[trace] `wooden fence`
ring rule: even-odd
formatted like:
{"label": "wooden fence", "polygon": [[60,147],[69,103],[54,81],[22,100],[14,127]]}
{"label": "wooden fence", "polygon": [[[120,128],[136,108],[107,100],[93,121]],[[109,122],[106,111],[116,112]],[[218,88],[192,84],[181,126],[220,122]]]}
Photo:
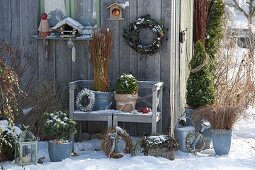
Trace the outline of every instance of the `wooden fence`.
{"label": "wooden fence", "polygon": [[[124,21],[114,21],[108,20],[109,16],[107,7],[117,0],[101,0],[99,5],[101,26],[110,28],[113,34],[113,46],[111,59],[109,67],[109,77],[112,82],[122,73],[131,73],[140,80],[157,81],[164,81],[163,104],[163,131],[167,132],[170,124],[170,115],[174,116],[179,116],[179,104],[175,102],[184,100],[184,98],[180,99],[180,91],[185,91],[185,89],[180,89],[180,84],[185,83],[180,81],[179,73],[181,65],[186,67],[185,63],[180,63],[179,56],[179,34],[180,12],[180,3],[173,0],[129,0],[130,6],[123,11]],[[72,63],[71,54],[71,49],[68,48],[67,41],[61,40],[50,40],[48,41],[33,39],[31,35],[36,35],[39,23],[40,9],[40,4],[39,0],[0,0],[0,9],[1,13],[0,18],[0,42],[12,43],[17,51],[17,56],[21,56],[20,60],[21,66],[32,58],[32,62],[29,69],[23,77],[23,84],[32,79],[41,79],[46,78],[55,82],[58,87],[68,87],[68,82],[80,79],[92,79],[92,69],[90,61],[90,57],[88,47],[88,41],[75,41],[76,55],[76,61]],[[164,40],[162,47],[158,53],[152,56],[143,56],[137,53],[129,47],[122,37],[123,32],[123,28],[127,28],[129,24],[139,17],[146,14],[150,14],[154,19],[159,21],[162,19],[166,28],[170,28],[167,34],[167,40]],[[150,39],[148,32],[143,35],[145,39]],[[125,0],[118,0],[117,2],[125,2]],[[68,95],[68,90],[65,94]]]}

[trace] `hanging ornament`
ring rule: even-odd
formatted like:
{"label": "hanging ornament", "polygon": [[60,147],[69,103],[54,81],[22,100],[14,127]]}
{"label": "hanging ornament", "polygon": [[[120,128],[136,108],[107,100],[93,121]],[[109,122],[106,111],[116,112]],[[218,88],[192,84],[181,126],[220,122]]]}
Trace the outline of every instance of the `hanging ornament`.
{"label": "hanging ornament", "polygon": [[67,43],[68,47],[71,48],[72,48],[72,56],[71,54],[72,58],[72,62],[75,62],[76,60],[76,50],[73,42],[71,38],[70,37]]}

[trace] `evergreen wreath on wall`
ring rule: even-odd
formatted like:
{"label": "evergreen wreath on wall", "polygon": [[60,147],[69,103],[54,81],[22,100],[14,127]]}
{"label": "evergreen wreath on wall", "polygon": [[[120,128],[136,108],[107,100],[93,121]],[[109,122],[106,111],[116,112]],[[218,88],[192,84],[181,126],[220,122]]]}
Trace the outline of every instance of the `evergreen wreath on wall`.
{"label": "evergreen wreath on wall", "polygon": [[[95,95],[93,91],[86,88],[85,88],[81,90],[78,94],[76,98],[76,107],[80,110],[85,112],[90,111],[93,109],[95,102]],[[88,101],[89,102],[84,105],[83,98],[83,97],[87,97]]]}
{"label": "evergreen wreath on wall", "polygon": [[[130,46],[132,48],[137,52],[144,55],[148,55],[146,54],[152,55],[156,53],[157,53],[161,46],[164,35],[164,30],[163,25],[152,19],[150,15],[146,15],[140,17],[132,23],[130,25],[128,29],[124,29],[124,33],[123,36]],[[142,29],[144,29],[147,28],[151,29],[154,35],[152,44],[147,45],[143,45],[141,39],[139,38],[139,34]]]}

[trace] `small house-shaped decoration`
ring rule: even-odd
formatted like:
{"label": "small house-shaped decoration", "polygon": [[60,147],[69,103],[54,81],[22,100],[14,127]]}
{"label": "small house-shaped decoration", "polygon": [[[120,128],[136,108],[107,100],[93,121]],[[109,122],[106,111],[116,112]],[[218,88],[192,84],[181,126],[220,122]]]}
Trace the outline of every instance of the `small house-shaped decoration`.
{"label": "small house-shaped decoration", "polygon": [[61,32],[60,33],[60,37],[75,37],[81,34],[82,34],[83,30],[84,30],[84,26],[78,22],[73,19],[69,17],[65,19],[56,24],[53,28],[50,29],[53,31]]}
{"label": "small house-shaped decoration", "polygon": [[25,131],[21,132],[16,142],[15,151],[15,161],[17,165],[23,166],[37,163],[37,146],[39,139],[34,136],[28,129],[29,126],[27,126],[26,128],[25,126]]}
{"label": "small house-shaped decoration", "polygon": [[110,14],[108,15],[110,16],[109,20],[124,20],[124,18],[122,18],[123,10],[123,8],[121,4],[117,3],[114,3],[112,4],[106,8],[109,9]]}

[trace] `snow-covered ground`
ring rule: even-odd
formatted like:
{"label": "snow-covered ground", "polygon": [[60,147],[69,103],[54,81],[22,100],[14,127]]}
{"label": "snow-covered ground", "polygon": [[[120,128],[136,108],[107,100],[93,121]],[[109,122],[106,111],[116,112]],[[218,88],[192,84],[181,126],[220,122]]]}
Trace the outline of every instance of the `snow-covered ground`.
{"label": "snow-covered ground", "polygon": [[[120,159],[108,159],[100,149],[101,140],[93,140],[82,143],[76,143],[75,148],[81,156],[66,159],[61,162],[50,162],[47,151],[47,143],[43,142],[39,142],[39,157],[46,156],[45,163],[41,165],[41,164],[25,166],[26,170],[118,170],[147,170],[158,169],[163,170],[168,169],[181,170],[185,169],[192,170],[213,169],[232,170],[236,169],[245,170],[255,170],[255,164],[255,109],[248,109],[246,116],[237,123],[233,131],[232,144],[229,155],[225,156],[215,156],[213,149],[206,150],[204,153],[199,153],[196,157],[195,155],[181,152],[177,152],[176,159],[172,161],[164,158],[158,158],[151,156],[139,156],[131,157],[131,155],[126,155]],[[24,168],[15,165],[14,162],[6,162],[2,164],[5,169],[9,169],[16,170]]]}

